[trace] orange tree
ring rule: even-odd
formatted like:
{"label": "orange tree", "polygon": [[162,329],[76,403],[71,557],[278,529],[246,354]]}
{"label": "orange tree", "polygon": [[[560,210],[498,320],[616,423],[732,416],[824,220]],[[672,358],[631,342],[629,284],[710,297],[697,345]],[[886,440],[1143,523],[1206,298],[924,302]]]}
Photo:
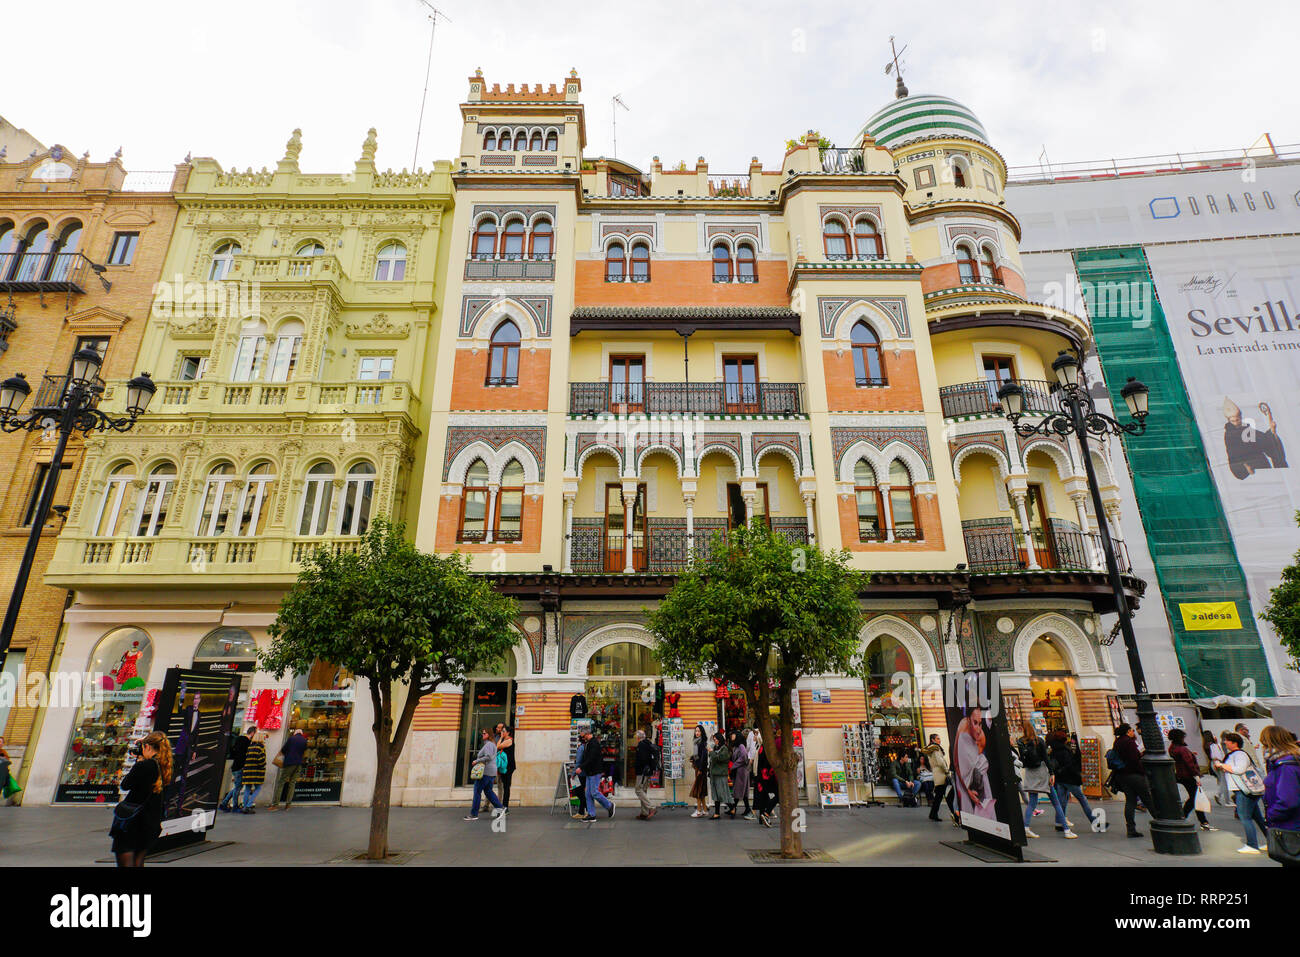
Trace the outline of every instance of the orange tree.
{"label": "orange tree", "polygon": [[[276,621],[270,626],[271,646],[261,657],[261,667],[281,679],[287,671],[305,673],[317,659],[345,668],[367,685],[373,706],[376,759],[368,858],[384,859],[388,851],[388,824],[393,770],[404,746],[419,699],[441,684],[463,685],[469,671],[493,668],[510,652],[517,639],[510,626],[518,614],[515,601],[500,595],[485,578],[471,574],[464,556],[440,557],[421,553],[404,537],[403,526],[378,519],[372,523],[357,552],[334,554],[319,548],[306,561],[296,583],[282,601]],[[393,713],[403,685],[408,688],[398,714]]]}
{"label": "orange tree", "polygon": [[[802,857],[802,838],[794,827],[794,815],[799,803],[796,754],[793,741],[793,693],[800,677],[822,674],[862,675],[863,665],[858,636],[863,617],[857,596],[867,583],[867,574],[849,569],[847,552],[826,553],[814,546],[795,544],[757,520],[748,527],[734,530],[725,542],[716,536],[706,555],[697,556],[656,609],[647,612],[649,628],[656,639],[655,654],[665,675],[690,682],[704,677],[732,682],[744,690],[751,713],[757,715],[769,762],[776,773],[780,805],[781,849],[784,857]],[[775,728],[770,708],[774,697],[779,708]]]}

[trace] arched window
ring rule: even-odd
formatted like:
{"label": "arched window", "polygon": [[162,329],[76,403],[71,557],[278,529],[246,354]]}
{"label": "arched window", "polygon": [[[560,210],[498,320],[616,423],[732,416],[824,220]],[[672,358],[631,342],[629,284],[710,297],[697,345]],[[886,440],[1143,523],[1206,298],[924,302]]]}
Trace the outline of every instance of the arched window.
{"label": "arched window", "polygon": [[231,382],[248,382],[260,378],[266,345],[265,325],[259,321],[245,326],[241,333],[234,359],[231,375]]}
{"label": "arched window", "polygon": [[296,366],[304,331],[303,324],[297,320],[288,320],[281,324],[272,348],[267,378],[271,382],[287,382]]}
{"label": "arched window", "polygon": [[546,136],[546,151],[550,151],[553,152],[558,151],[558,133],[554,130],[550,130]]}
{"label": "arched window", "polygon": [[725,243],[718,242],[712,247],[713,277],[713,282],[730,282],[732,278],[732,261],[730,251]]}
{"label": "arched window", "polygon": [[914,491],[910,474],[907,468],[901,461],[896,459],[891,463],[889,476],[890,486],[890,501],[893,535],[894,541],[915,541],[921,539],[921,531],[916,516]]}
{"label": "arched window", "polygon": [[28,230],[17,272],[17,282],[32,282],[41,279],[48,266],[53,238],[47,224],[42,221],[35,224]]}
{"label": "arched window", "polygon": [[964,283],[971,283],[978,282],[978,267],[973,249],[968,243],[959,243],[955,249],[960,281]]}
{"label": "arched window", "polygon": [[860,387],[887,385],[879,340],[874,331],[865,321],[859,320],[851,329],[851,343],[856,385]]}
{"label": "arched window", "polygon": [[951,164],[951,168],[954,186],[961,187],[966,187],[966,178],[959,162],[954,160]]}
{"label": "arched window", "polygon": [[855,223],[854,232],[854,242],[857,260],[876,260],[884,258],[883,244],[879,233],[875,225],[869,218],[864,216],[859,218]]}
{"label": "arched window", "polygon": [[253,537],[262,533],[270,507],[274,478],[273,466],[265,461],[254,466],[250,471],[241,494],[238,525],[236,534],[241,537]]}
{"label": "arched window", "polygon": [[375,467],[368,462],[362,461],[350,466],[344,486],[339,511],[339,526],[336,533],[342,535],[364,535],[367,530],[371,511],[376,473]]}
{"label": "arched window", "polygon": [[235,257],[240,254],[241,248],[237,242],[227,242],[218,246],[213,255],[209,275],[209,280],[222,280],[226,278],[232,269]]}
{"label": "arched window", "polygon": [[757,279],[756,272],[756,257],[753,247],[747,243],[741,243],[737,246],[736,255],[736,267],[737,281],[743,283],[756,283]]}
{"label": "arched window", "polygon": [[406,260],[406,249],[404,245],[398,242],[390,242],[381,247],[377,255],[374,281],[400,281],[404,279]]}
{"label": "arched window", "polygon": [[644,242],[637,242],[632,245],[631,252],[631,281],[636,282],[648,282],[650,278],[650,249],[648,244]]}
{"label": "arched window", "polygon": [[[891,636],[883,635],[870,641],[864,656],[868,719],[876,724],[881,733],[880,738],[882,755],[890,749],[915,745],[921,726],[915,685],[914,666],[910,655],[901,643]],[[889,766],[886,760],[881,766]]]}
{"label": "arched window", "polygon": [[227,531],[234,492],[235,469],[230,463],[223,463],[214,467],[208,475],[195,532],[197,536],[212,537],[222,535]]}
{"label": "arched window", "polygon": [[494,539],[499,542],[517,542],[522,540],[522,519],[524,484],[524,469],[517,459],[511,459],[506,465],[503,471],[498,492],[495,518]]}
{"label": "arched window", "polygon": [[482,459],[477,459],[467,470],[462,498],[458,540],[462,542],[480,542],[486,539],[489,469]]}
{"label": "arched window", "polygon": [[512,137],[510,131],[507,130],[502,132],[500,137],[499,148],[502,151],[512,151]]}
{"label": "arched window", "polygon": [[313,466],[307,474],[300,514],[300,523],[299,534],[305,536],[317,536],[325,534],[333,495],[334,468],[329,462],[320,462]]}
{"label": "arched window", "polygon": [[65,281],[71,273],[74,262],[78,252],[82,234],[82,226],[80,222],[74,222],[65,226],[58,240],[51,248],[52,256],[46,271],[47,277],[54,281]]}
{"label": "arched window", "polygon": [[553,228],[549,219],[540,218],[533,226],[530,236],[530,245],[529,256],[535,260],[548,260],[552,259],[553,239]]}
{"label": "arched window", "polygon": [[534,152],[541,151],[543,147],[543,137],[541,131],[539,130],[532,133],[529,146],[529,150]]}
{"label": "arched window", "polygon": [[10,222],[0,223],[0,281],[8,280],[16,271],[21,247],[16,230]]}
{"label": "arched window", "polygon": [[485,134],[484,141],[484,151],[495,151],[497,147],[497,138],[495,130],[490,130]]}
{"label": "arched window", "polygon": [[1000,274],[992,248],[984,245],[981,250],[980,267],[980,274],[982,282],[1002,285]]}
{"label": "arched window", "polygon": [[316,257],[324,254],[324,246],[319,241],[313,240],[308,240],[299,246],[294,255],[298,257]]}
{"label": "arched window", "polygon": [[605,282],[623,282],[626,274],[626,263],[624,246],[620,243],[616,242],[610,244],[606,252],[606,259]]}
{"label": "arched window", "polygon": [[883,506],[874,470],[865,458],[859,460],[855,466],[854,479],[858,521],[859,537],[860,542],[876,542],[885,539],[882,520]]}
{"label": "arched window", "polygon": [[478,223],[473,236],[472,255],[475,260],[490,260],[495,256],[496,250],[497,231],[495,221],[489,217],[486,217]]}
{"label": "arched window", "polygon": [[845,260],[850,258],[850,246],[848,232],[843,220],[836,217],[830,217],[825,222],[823,228],[823,235],[825,251],[828,260]]}
{"label": "arched window", "polygon": [[136,523],[135,535],[151,537],[158,535],[165,523],[176,479],[176,467],[172,463],[164,462],[154,467],[145,486]]}
{"label": "arched window", "polygon": [[101,537],[111,537],[127,530],[134,516],[137,491],[135,486],[136,476],[134,467],[128,463],[121,463],[113,468],[108,476],[98,515],[96,519],[94,535]]}
{"label": "arched window", "polygon": [[493,333],[489,351],[489,363],[488,376],[486,384],[490,386],[514,386],[518,384],[518,370],[521,336],[518,326],[511,320],[506,320],[499,325]]}
{"label": "arched window", "polygon": [[523,258],[524,251],[525,229],[523,219],[512,219],[506,223],[503,235],[501,258],[508,260],[519,260]]}

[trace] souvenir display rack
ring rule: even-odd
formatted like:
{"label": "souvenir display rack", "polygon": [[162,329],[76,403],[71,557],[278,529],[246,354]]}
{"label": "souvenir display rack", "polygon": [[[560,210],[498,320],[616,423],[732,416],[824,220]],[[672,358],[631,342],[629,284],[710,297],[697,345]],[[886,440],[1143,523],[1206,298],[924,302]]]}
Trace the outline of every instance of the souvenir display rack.
{"label": "souvenir display rack", "polygon": [[115,802],[119,799],[118,783],[127,768],[128,749],[131,743],[144,735],[137,735],[134,728],[144,696],[144,690],[103,693],[103,701],[84,707],[80,722],[74,728],[55,802],[95,802],[103,800]]}

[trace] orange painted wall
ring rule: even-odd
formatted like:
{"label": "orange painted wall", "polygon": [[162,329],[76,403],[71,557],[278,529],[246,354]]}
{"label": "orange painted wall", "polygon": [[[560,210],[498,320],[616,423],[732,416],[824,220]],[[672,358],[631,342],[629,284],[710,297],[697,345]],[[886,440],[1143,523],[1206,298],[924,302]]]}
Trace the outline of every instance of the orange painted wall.
{"label": "orange painted wall", "polygon": [[[698,723],[711,720],[716,722],[718,715],[717,700],[711,690],[691,690],[681,692],[681,697],[678,706],[683,723],[686,728],[692,728]],[[688,732],[687,744],[689,748],[691,739]]]}
{"label": "orange painted wall", "polygon": [[550,349],[538,347],[534,353],[527,347],[520,349],[518,380],[518,386],[486,386],[489,351],[481,348],[476,356],[470,349],[458,349],[455,358],[450,406],[452,411],[507,410],[543,410],[547,409],[550,363]]}
{"label": "orange painted wall", "polygon": [[[444,693],[424,696],[418,704],[412,720],[411,731],[457,731],[459,726],[462,698],[461,693]],[[437,705],[433,703],[434,699],[439,699]]]}
{"label": "orange painted wall", "polygon": [[571,695],[567,693],[547,692],[521,692],[516,694],[516,705],[523,707],[523,713],[516,716],[516,730],[568,730],[570,726],[569,703]]}
{"label": "orange painted wall", "polygon": [[787,273],[783,264],[776,262],[758,262],[757,267],[758,283],[713,283],[711,262],[652,261],[650,281],[643,283],[608,283],[604,281],[605,265],[603,261],[586,260],[575,263],[575,305],[675,305],[743,305],[788,306],[789,302],[786,291]]}
{"label": "orange painted wall", "polygon": [[[923,294],[956,287],[964,284],[960,277],[959,267],[955,262],[924,267],[921,278]],[[1023,278],[1012,269],[1001,269],[1001,276],[1004,286],[1011,292],[1022,297],[1026,294],[1026,288]]]}
{"label": "orange painted wall", "polygon": [[436,550],[441,553],[456,551],[468,554],[493,552],[498,549],[508,553],[536,553],[540,550],[541,540],[544,496],[539,494],[535,500],[531,494],[524,494],[523,504],[521,541],[509,543],[462,543],[456,541],[459,528],[461,498],[440,498],[436,532]]}
{"label": "orange painted wall", "polygon": [[837,496],[841,529],[842,547],[853,552],[877,552],[894,553],[940,551],[944,550],[944,536],[936,496],[916,496],[916,511],[925,540],[920,542],[898,542],[890,543],[874,542],[864,543],[859,541],[856,502],[852,496]]}
{"label": "orange painted wall", "polygon": [[901,351],[897,359],[890,349],[881,350],[887,387],[860,387],[856,385],[852,353],[847,349],[838,357],[835,350],[825,349],[823,355],[827,394],[828,411],[920,411],[923,406],[915,355],[914,351]]}
{"label": "orange painted wall", "polygon": [[837,728],[846,723],[856,724],[867,719],[867,714],[864,688],[846,689],[836,688],[831,691],[831,700],[829,704],[813,702],[811,691],[800,690],[800,711],[803,728]]}

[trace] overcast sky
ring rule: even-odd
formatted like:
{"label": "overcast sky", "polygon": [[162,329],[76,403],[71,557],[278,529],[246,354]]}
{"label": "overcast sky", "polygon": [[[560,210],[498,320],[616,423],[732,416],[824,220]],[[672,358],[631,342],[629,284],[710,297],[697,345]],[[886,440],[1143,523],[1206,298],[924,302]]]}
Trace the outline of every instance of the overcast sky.
{"label": "overcast sky", "polygon": [[[891,33],[907,45],[905,77],[912,92],[946,94],[973,109],[1011,165],[1037,164],[1044,147],[1051,162],[1244,147],[1267,130],[1278,144],[1300,142],[1300,83],[1296,83],[1295,38],[1300,35],[1300,5],[1192,2],[1118,3],[989,2],[933,3],[757,0],[743,4],[706,0],[577,5],[496,0],[436,0],[452,22],[439,22],[419,162],[452,157],[459,147],[459,103],[467,94],[467,77],[480,67],[487,83],[558,83],[576,66],[587,111],[588,155],[611,154],[611,96],[620,94],[631,110],[618,115],[618,155],[644,169],[655,154],[667,165],[705,155],[713,172],[741,172],[756,154],[768,168],[778,167],[786,140],[814,127],[844,146],[870,114],[893,97],[893,79],[884,75]],[[3,21],[6,84],[0,114],[39,139],[103,161],[121,145],[129,170],[167,169],[189,151],[237,168],[274,166],[293,127],[303,128],[302,169],[322,172],[351,168],[370,125],[379,129],[379,168],[411,166],[429,39],[428,20],[419,0],[227,0],[199,5],[165,0],[134,0],[125,6],[90,0],[66,0],[58,4],[9,4]]]}

